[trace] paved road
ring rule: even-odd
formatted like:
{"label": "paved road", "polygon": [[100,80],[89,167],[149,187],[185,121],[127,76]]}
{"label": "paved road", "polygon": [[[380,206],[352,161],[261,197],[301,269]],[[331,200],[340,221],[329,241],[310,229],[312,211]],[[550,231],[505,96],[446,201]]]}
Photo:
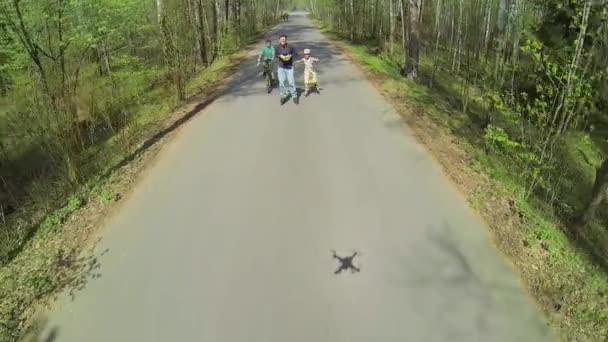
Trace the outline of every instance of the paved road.
{"label": "paved road", "polygon": [[[110,249],[100,260],[102,277],[90,281],[74,301],[66,300],[52,313],[49,327],[56,328],[57,341],[89,342],[102,341],[318,342],[461,341],[549,341],[549,332],[537,309],[524,294],[513,273],[492,246],[482,226],[390,108],[359,73],[301,14],[279,27],[300,50],[307,46],[321,59],[319,75],[323,88],[322,94],[303,98],[299,106],[290,102],[281,108],[277,94],[267,95],[254,60],[244,64],[226,94],[184,127],[105,231],[99,249]],[[330,253],[333,248],[342,256],[358,251],[354,261],[361,272],[333,275],[339,264]]]}

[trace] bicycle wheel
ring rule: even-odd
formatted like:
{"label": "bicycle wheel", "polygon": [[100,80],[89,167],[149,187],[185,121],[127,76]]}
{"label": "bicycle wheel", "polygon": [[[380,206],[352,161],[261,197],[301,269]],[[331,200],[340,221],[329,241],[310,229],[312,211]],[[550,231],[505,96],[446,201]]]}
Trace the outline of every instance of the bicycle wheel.
{"label": "bicycle wheel", "polygon": [[266,76],[266,80],[267,92],[270,93],[272,89],[272,71],[270,67],[270,65],[266,64],[264,67],[265,72]]}

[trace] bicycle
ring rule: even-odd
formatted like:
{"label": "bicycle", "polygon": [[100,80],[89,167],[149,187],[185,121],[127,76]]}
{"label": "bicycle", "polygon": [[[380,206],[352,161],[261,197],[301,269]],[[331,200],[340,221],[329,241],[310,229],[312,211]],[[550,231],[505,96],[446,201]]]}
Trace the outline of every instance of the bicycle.
{"label": "bicycle", "polygon": [[272,62],[270,61],[265,61],[263,67],[264,71],[264,75],[266,80],[267,93],[271,93],[274,83],[274,81],[272,75]]}

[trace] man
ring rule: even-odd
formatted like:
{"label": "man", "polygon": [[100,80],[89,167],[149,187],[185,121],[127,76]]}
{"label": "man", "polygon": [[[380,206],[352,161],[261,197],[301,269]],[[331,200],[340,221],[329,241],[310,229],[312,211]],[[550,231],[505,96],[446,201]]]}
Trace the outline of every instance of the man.
{"label": "man", "polygon": [[[295,48],[287,44],[287,39],[286,35],[282,34],[279,39],[279,44],[275,52],[276,57],[279,61],[278,66],[278,71],[279,87],[281,99],[280,100],[281,105],[288,101],[291,96],[295,104],[299,104],[295,83],[294,71],[293,67],[295,58],[297,54]],[[286,80],[289,84],[289,86],[286,85]]]}

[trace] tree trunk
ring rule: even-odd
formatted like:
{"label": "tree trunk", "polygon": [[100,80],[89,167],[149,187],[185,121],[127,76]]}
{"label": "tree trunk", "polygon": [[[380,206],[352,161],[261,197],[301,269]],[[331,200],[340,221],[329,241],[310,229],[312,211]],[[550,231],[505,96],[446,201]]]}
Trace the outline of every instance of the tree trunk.
{"label": "tree trunk", "polygon": [[230,11],[230,0],[225,0],[225,4],[224,8],[225,12],[224,25],[224,31],[227,32],[228,32],[229,27]]}
{"label": "tree trunk", "polygon": [[406,28],[405,5],[405,1],[407,0],[399,0],[400,2],[401,21],[402,37],[402,65],[401,72],[402,76],[406,76],[407,58],[406,32]]}
{"label": "tree trunk", "polygon": [[492,0],[487,0],[486,19],[485,31],[483,45],[483,53],[486,60],[487,60],[490,34],[491,14],[491,8]]}
{"label": "tree trunk", "polygon": [[196,6],[197,16],[197,22],[199,34],[197,36],[199,41],[200,49],[200,55],[201,61],[204,66],[208,66],[209,62],[208,60],[207,41],[206,36],[207,36],[205,24],[205,12],[203,0],[197,0]]}
{"label": "tree trunk", "polygon": [[242,31],[241,14],[242,5],[241,0],[238,0],[235,5],[236,28],[237,32],[238,42],[239,46],[241,43],[241,35]]}
{"label": "tree trunk", "polygon": [[463,0],[459,0],[459,15],[458,19],[457,40],[457,46],[454,50],[454,53],[452,63],[452,67],[451,72],[458,72],[460,68],[460,55],[462,50],[463,33],[462,29],[463,21],[463,11],[464,7]]}
{"label": "tree trunk", "polygon": [[213,52],[214,50],[213,56],[213,60],[219,56],[220,50],[221,31],[220,28],[220,15],[219,10],[220,12],[219,0],[213,0]]}
{"label": "tree trunk", "polygon": [[442,4],[442,0],[437,0],[435,18],[435,27],[436,35],[434,52],[433,61],[433,65],[430,80],[430,87],[433,88],[434,77],[438,66],[439,50],[439,46],[441,34],[440,22],[441,18]]}
{"label": "tree trunk", "polygon": [[162,19],[163,11],[162,0],[156,0],[157,8],[157,22],[160,26]]}
{"label": "tree trunk", "polygon": [[[589,18],[593,0],[587,0],[584,7],[580,31],[576,43],[576,48],[569,70],[565,90],[564,88],[562,99],[558,108],[555,112],[555,116],[559,116],[560,120],[556,132],[557,135],[562,134],[567,128],[570,121],[573,116],[573,106],[569,106],[569,102],[572,102],[571,95],[573,78],[575,78],[578,70],[585,42],[585,38],[587,31]],[[560,112],[560,110],[565,103],[566,107]]]}
{"label": "tree trunk", "polygon": [[175,40],[176,34],[171,29],[168,22],[166,13],[162,13],[160,29],[161,33],[164,59],[173,82],[176,92],[176,98],[180,101],[184,101],[186,96],[185,89],[185,77],[179,49],[176,41]]}
{"label": "tree trunk", "polygon": [[375,0],[375,2],[370,1],[370,5],[371,9],[370,13],[371,19],[370,17],[371,23],[371,29],[367,32],[369,36],[368,37],[368,38],[372,38],[376,37],[376,38],[380,37],[380,36],[377,31],[377,26],[376,28],[377,22],[376,18],[377,16],[377,12],[378,4],[379,0]]}
{"label": "tree trunk", "polygon": [[110,63],[110,59],[105,40],[102,40],[101,44],[102,50],[103,60],[106,73],[109,78],[112,79],[113,75],[112,76],[112,71]]}
{"label": "tree trunk", "polygon": [[354,0],[350,0],[351,21],[350,30],[350,40],[352,41],[354,40],[355,22],[354,4]]}
{"label": "tree trunk", "polygon": [[408,49],[408,54],[406,70],[406,75],[408,79],[418,80],[419,51],[419,9],[417,0],[409,0],[408,15],[409,30]]}
{"label": "tree trunk", "polygon": [[[212,61],[214,57],[213,56],[214,52],[213,51],[213,39],[211,35],[212,31],[208,22],[208,17],[205,12],[202,18],[203,22],[203,27],[205,34],[203,38],[204,39],[207,52],[207,62],[208,64]],[[203,7],[206,12],[207,8],[208,7]],[[205,2],[202,3],[205,4]],[[205,0],[200,0],[203,1]]]}
{"label": "tree trunk", "polygon": [[606,197],[606,194],[608,190],[608,158],[602,162],[600,167],[596,171],[596,177],[592,189],[590,199],[585,207],[575,221],[575,228],[583,228],[595,218],[595,214],[599,206]]}
{"label": "tree trunk", "polygon": [[133,41],[133,34],[130,28],[128,28],[127,35],[127,43],[129,47],[130,54],[134,56],[138,55],[137,54],[137,48]]}
{"label": "tree trunk", "polygon": [[503,83],[503,72],[507,47],[507,32],[508,22],[510,15],[511,4],[511,0],[500,0],[499,5],[499,11],[497,19],[498,34],[502,37],[498,45],[498,50],[496,54],[496,61],[494,71],[494,76],[495,86],[502,87]]}
{"label": "tree trunk", "polygon": [[64,40],[63,23],[63,18],[64,4],[63,0],[60,0],[57,5],[57,25],[58,43],[59,47],[58,49],[60,69],[61,71],[61,85],[60,96],[64,103],[67,101],[67,93],[66,95],[67,87],[67,76],[65,55],[66,45]]}
{"label": "tree trunk", "polygon": [[389,21],[389,51],[392,56],[393,50],[394,41],[395,29],[394,8],[394,0],[389,0],[390,7],[389,8],[389,16],[390,14]]}
{"label": "tree trunk", "polygon": [[449,49],[453,49],[454,45],[455,25],[455,18],[453,6],[451,6],[448,13],[451,20],[450,23],[450,40]]}

